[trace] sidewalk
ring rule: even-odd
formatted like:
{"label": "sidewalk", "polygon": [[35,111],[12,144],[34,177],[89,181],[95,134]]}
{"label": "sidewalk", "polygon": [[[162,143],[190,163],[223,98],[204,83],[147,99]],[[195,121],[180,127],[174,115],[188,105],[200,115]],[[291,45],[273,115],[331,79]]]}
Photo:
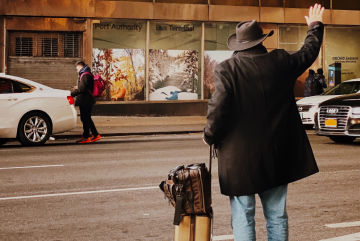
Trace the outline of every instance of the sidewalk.
{"label": "sidewalk", "polygon": [[[92,118],[99,133],[103,136],[114,136],[137,135],[171,134],[182,134],[187,133],[202,132],[206,122],[206,116],[182,116],[160,117],[128,117],[106,116],[93,116]],[[78,117],[77,127],[70,131],[52,135],[56,138],[75,138],[82,136],[83,131],[82,128],[82,123]]]}

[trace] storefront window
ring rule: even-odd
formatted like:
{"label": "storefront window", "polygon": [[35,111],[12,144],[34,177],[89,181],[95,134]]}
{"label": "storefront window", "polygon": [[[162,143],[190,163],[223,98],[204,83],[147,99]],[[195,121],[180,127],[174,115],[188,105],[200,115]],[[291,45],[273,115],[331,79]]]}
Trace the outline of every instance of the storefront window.
{"label": "storefront window", "polygon": [[187,22],[178,23],[164,22],[150,22],[150,29],[149,56],[149,100],[195,100],[201,98],[201,81],[199,76],[201,63],[201,23],[193,22],[195,23]]}
{"label": "storefront window", "polygon": [[279,26],[279,48],[285,50],[290,53],[290,54],[300,50],[304,43],[304,41],[307,35],[308,27],[306,26]]}
{"label": "storefront window", "polygon": [[233,51],[230,51],[227,46],[227,40],[230,35],[234,33],[237,23],[205,23],[205,41],[204,76],[203,86],[204,90],[204,99],[210,99],[212,94],[215,90],[214,79],[214,70],[217,64],[231,57]]}
{"label": "storefront window", "polygon": [[[360,49],[359,43],[360,35],[360,28],[352,27],[327,27],[325,30],[326,41],[325,44],[325,75],[328,79],[329,65],[336,63],[341,63],[341,82],[352,79],[360,78],[360,70],[358,67],[359,63]],[[329,83],[331,88],[335,83]]]}
{"label": "storefront window", "polygon": [[[300,50],[304,43],[306,36],[307,36],[308,26],[279,26],[279,49],[285,49],[290,55]],[[294,93],[296,97],[303,97],[304,95],[305,80],[308,75],[308,69],[296,80],[295,84]],[[316,72],[317,69],[322,67],[322,51],[320,51],[319,56],[312,65],[309,69],[313,69]]]}
{"label": "storefront window", "polygon": [[145,100],[145,54],[146,32],[146,21],[116,20],[102,20],[93,24],[93,72],[100,75],[109,85],[102,99],[106,100],[121,101]]}

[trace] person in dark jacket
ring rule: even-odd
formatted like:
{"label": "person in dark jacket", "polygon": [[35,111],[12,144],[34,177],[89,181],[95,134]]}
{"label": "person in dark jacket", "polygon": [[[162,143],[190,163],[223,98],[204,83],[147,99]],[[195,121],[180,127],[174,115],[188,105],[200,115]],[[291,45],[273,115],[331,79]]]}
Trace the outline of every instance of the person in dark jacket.
{"label": "person in dark jacket", "polygon": [[325,76],[323,74],[323,69],[319,68],[318,70],[317,68],[317,74],[314,75],[314,80],[318,82],[319,83],[317,87],[316,94],[319,95],[323,93],[324,93],[324,89],[328,88],[327,87],[326,81],[325,80]]}
{"label": "person in dark jacket", "polygon": [[[91,68],[82,61],[81,62],[76,63],[75,67],[79,75],[79,80],[78,78],[77,86],[71,89],[71,96],[76,97],[75,105],[79,106],[80,112],[80,118],[83,124],[83,137],[76,143],[82,144],[86,143],[95,142],[101,139],[101,137],[98,132],[95,126],[91,117],[91,113],[93,105],[95,104],[95,100],[92,95],[92,92],[94,88],[94,78],[91,72]],[[90,138],[90,128],[93,135]]]}
{"label": "person in dark jacket", "polygon": [[311,86],[314,80],[315,71],[311,69],[309,69],[309,74],[305,81],[305,85],[304,94],[305,97],[308,97],[312,95],[311,92]]}
{"label": "person in dark jacket", "polygon": [[259,195],[262,203],[265,217],[267,222],[268,240],[288,240],[288,217],[286,211],[286,197],[288,184],[319,172],[309,141],[298,112],[293,91],[297,78],[312,65],[319,53],[323,38],[324,27],[322,20],[324,9],[318,4],[310,8],[309,14],[306,18],[309,29],[303,46],[301,50],[291,55],[284,50],[278,49],[269,52],[261,43],[274,32],[264,34],[256,20],[239,23],[236,28],[236,33],[228,37],[228,47],[235,52],[231,58],[217,65],[214,72],[215,90],[208,105],[207,123],[204,129],[203,141],[210,145],[215,144],[218,155],[218,170],[221,193],[230,197],[230,201],[232,212],[232,224],[235,240],[256,240],[255,233],[255,194]]}

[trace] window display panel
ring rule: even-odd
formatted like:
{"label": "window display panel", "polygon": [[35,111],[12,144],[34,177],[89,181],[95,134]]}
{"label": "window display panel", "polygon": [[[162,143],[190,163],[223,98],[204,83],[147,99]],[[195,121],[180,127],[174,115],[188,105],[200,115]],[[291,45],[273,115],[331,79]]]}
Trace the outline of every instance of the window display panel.
{"label": "window display panel", "polygon": [[201,63],[201,23],[186,23],[180,22],[175,23],[167,22],[150,22],[150,29],[149,58],[149,100],[196,100],[201,98],[201,81],[199,76]]}
{"label": "window display panel", "polygon": [[204,77],[203,85],[204,93],[204,99],[210,99],[212,94],[215,90],[214,79],[214,70],[217,64],[231,57],[233,51],[229,50],[227,46],[227,40],[230,35],[234,33],[237,23],[205,23],[205,40]]}
{"label": "window display panel", "polygon": [[[307,35],[308,26],[279,26],[279,49],[285,49],[290,55],[300,50],[304,43],[304,41]],[[307,70],[296,80],[294,90],[295,97],[304,97],[305,81],[308,75],[309,70]],[[313,69],[315,71],[322,66],[322,51],[320,50],[319,56],[312,65],[309,69]]]}
{"label": "window display panel", "polygon": [[[341,63],[341,82],[352,79],[360,78],[360,70],[358,66],[359,64],[360,48],[359,44],[360,34],[360,28],[352,27],[327,27],[325,30],[326,41],[325,42],[325,69],[324,74],[329,80],[331,73],[329,71],[329,65],[336,63]],[[334,87],[334,83],[329,83],[330,87]]]}
{"label": "window display panel", "polygon": [[108,84],[107,90],[101,99],[105,100],[122,101],[126,101],[145,100],[145,63],[146,29],[146,21],[101,20],[93,24],[93,74],[99,74]]}

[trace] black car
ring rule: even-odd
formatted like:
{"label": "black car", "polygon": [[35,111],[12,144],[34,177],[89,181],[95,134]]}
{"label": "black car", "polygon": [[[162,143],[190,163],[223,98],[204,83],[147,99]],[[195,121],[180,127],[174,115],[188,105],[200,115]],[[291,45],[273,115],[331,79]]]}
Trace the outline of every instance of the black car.
{"label": "black car", "polygon": [[358,137],[360,137],[360,94],[353,94],[349,95],[341,96],[325,101],[319,105],[319,111],[315,119],[315,130],[318,135],[327,136],[332,140],[336,142],[343,143],[349,143],[354,141]]}

